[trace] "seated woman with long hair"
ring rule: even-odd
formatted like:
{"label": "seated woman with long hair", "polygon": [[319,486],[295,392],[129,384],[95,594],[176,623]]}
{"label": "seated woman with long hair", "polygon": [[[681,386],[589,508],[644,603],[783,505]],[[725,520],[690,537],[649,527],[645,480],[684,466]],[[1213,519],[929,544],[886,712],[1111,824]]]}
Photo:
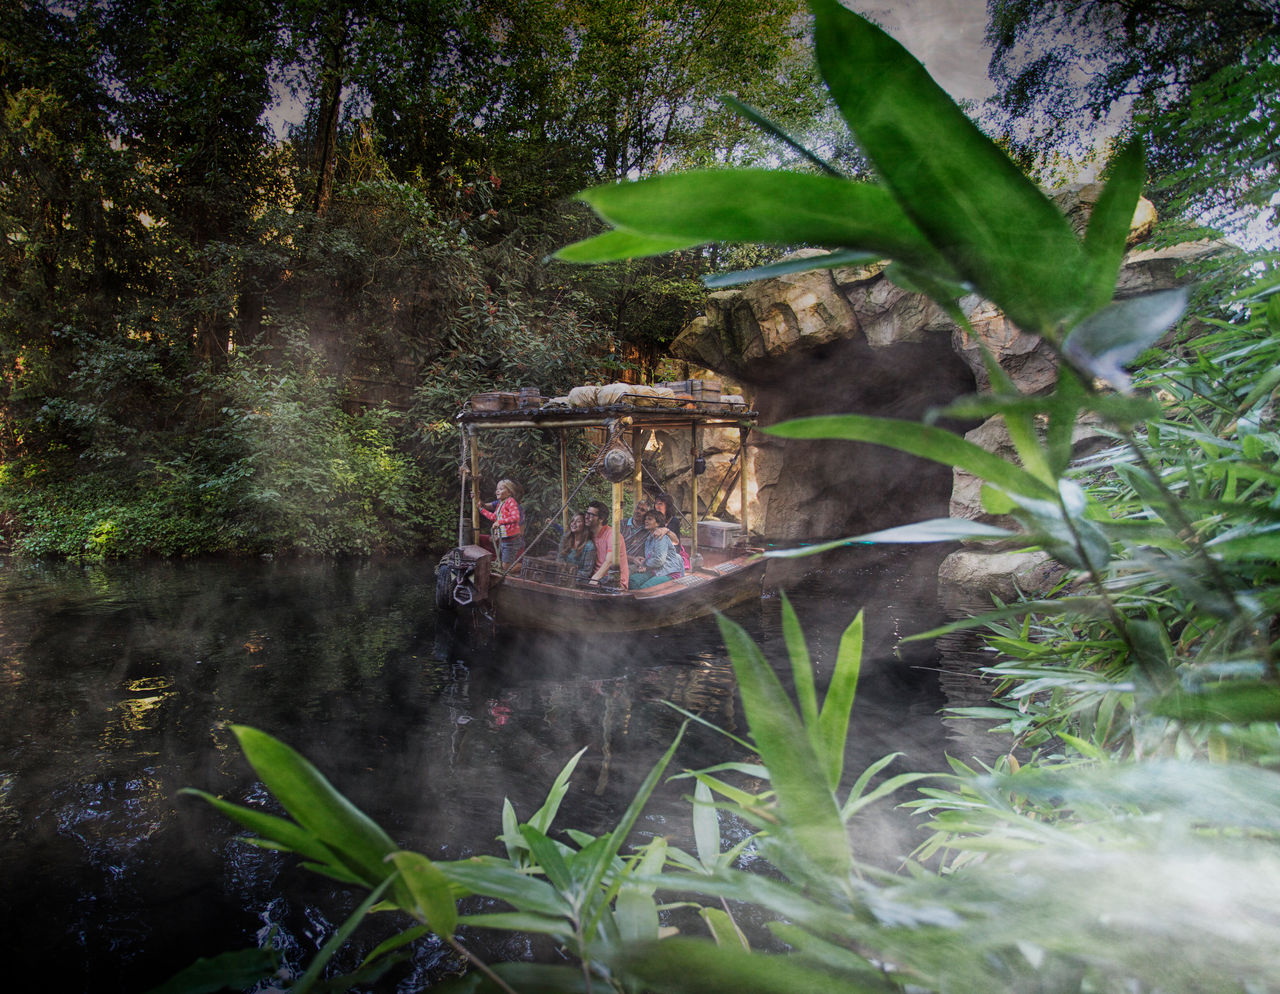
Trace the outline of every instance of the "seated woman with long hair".
{"label": "seated woman with long hair", "polygon": [[661,511],[650,509],[644,514],[644,526],[647,533],[644,555],[634,557],[631,575],[631,590],[657,585],[683,576],[685,572],[683,560],[667,534],[657,534],[667,524]]}
{"label": "seated woman with long hair", "polygon": [[595,544],[586,526],[583,514],[577,513],[571,518],[567,532],[561,541],[557,558],[576,567],[575,579],[580,582],[586,581],[595,567],[596,561]]}

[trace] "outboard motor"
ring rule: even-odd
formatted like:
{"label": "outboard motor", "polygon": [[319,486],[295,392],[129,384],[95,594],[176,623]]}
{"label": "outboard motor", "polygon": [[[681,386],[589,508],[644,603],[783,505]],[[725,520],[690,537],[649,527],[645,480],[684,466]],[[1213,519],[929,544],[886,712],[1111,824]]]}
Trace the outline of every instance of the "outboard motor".
{"label": "outboard motor", "polygon": [[436,604],[440,611],[468,607],[487,598],[489,565],[493,555],[477,545],[469,545],[450,550],[439,562],[436,573]]}

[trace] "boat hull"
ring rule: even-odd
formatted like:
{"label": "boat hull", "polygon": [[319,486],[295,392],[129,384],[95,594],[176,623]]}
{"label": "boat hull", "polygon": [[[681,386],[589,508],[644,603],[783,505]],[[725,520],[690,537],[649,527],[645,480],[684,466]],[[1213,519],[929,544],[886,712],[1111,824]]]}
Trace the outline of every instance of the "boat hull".
{"label": "boat hull", "polygon": [[761,597],[766,560],[755,554],[738,556],[709,568],[695,570],[680,579],[635,591],[612,592],[561,586],[511,575],[493,583],[488,593],[496,622],[503,627],[564,631],[632,631],[656,629],[679,624]]}

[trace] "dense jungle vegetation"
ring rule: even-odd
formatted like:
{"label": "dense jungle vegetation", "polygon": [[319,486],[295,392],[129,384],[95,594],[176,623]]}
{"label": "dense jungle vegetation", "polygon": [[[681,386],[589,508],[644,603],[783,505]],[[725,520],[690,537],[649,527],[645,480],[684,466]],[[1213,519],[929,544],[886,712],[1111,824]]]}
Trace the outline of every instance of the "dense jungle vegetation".
{"label": "dense jungle vegetation", "polygon": [[[768,164],[864,173],[867,164],[823,93],[808,52],[809,16],[797,0],[761,6],[741,0],[624,3],[251,0],[117,0],[58,3],[5,0],[0,49],[0,223],[4,227],[0,330],[0,526],[19,554],[91,557],[283,551],[330,554],[412,550],[446,543],[454,528],[449,417],[472,391],[535,384],[550,392],[584,380],[650,374],[705,292],[696,277],[758,261],[762,249],[724,244],[584,269],[545,261],[557,247],[599,229],[599,221],[569,195],[594,184],[677,169]],[[1155,151],[1155,195],[1170,217],[1238,218],[1238,206],[1265,204],[1277,115],[1272,112],[1274,15],[1264,3],[1003,2],[990,5],[1001,114],[990,119],[1028,170],[1052,179],[1063,151],[1122,98],[1133,100],[1133,124]],[[801,144],[762,132],[718,97],[728,93],[757,108]],[[358,398],[386,380],[400,383],[392,406],[371,409]],[[1087,86],[1070,81],[1073,65],[1097,69]]]}
{"label": "dense jungle vegetation", "polygon": [[[891,755],[858,772],[843,768],[863,646],[861,615],[845,631],[829,673],[815,674],[799,619],[783,598],[781,613],[791,689],[741,628],[722,618],[750,736],[726,736],[724,765],[672,774],[690,781],[694,851],[681,851],[662,836],[631,837],[647,798],[677,756],[679,738],[659,760],[613,831],[599,836],[553,825],[578,759],[572,756],[535,813],[504,808],[496,852],[456,862],[401,848],[296,752],[260,729],[234,728],[241,750],[288,817],[202,795],[258,839],[366,896],[288,989],[346,989],[386,977],[413,942],[451,949],[460,975],[442,991],[788,992],[1271,992],[1280,973],[1274,893],[1280,885],[1280,568],[1280,440],[1274,399],[1280,387],[1280,287],[1275,248],[1277,15],[1267,4],[1235,4],[1229,33],[1193,31],[1227,9],[1216,2],[991,2],[1003,101],[1059,99],[1053,59],[1082,59],[1107,86],[1076,88],[1074,109],[1088,116],[1128,93],[1136,113],[1108,153],[1106,186],[1081,237],[1023,171],[1056,169],[1034,132],[983,134],[893,39],[834,0],[809,0],[819,72],[870,171],[852,175],[776,122],[759,122],[814,169],[688,169],[590,189],[582,195],[612,228],[560,249],[560,258],[599,263],[713,241],[813,245],[833,250],[829,265],[860,252],[892,260],[890,275],[964,317],[956,302],[974,290],[1050,345],[1059,360],[1057,383],[1044,395],[1023,396],[993,360],[990,392],[958,400],[939,415],[1001,418],[1018,459],[1005,460],[938,426],[839,413],[771,426],[782,437],[878,443],[967,470],[982,479],[987,520],[933,519],[830,543],[965,540],[1041,549],[1066,569],[1052,597],[1019,600],[949,626],[985,628],[999,686],[991,706],[963,716],[997,720],[1010,750],[989,770],[954,761],[949,775],[894,770]],[[1136,200],[1148,182],[1148,144],[1160,200],[1189,226],[1262,214],[1262,251],[1225,254],[1198,287],[1112,301]],[[896,873],[859,860],[858,812],[912,784],[928,834]],[[466,943],[474,928],[549,935],[562,958],[554,963],[481,963]],[[224,979],[246,985],[280,967],[273,949],[254,949],[201,963],[168,989],[206,991]],[[372,910],[397,915],[405,930],[373,950],[351,975],[331,976],[334,954]],[[1109,445],[1083,462],[1073,458],[1073,437],[1082,416],[1099,426]],[[744,930],[744,906],[763,914],[766,930]],[[725,826],[741,841],[723,851]]]}
{"label": "dense jungle vegetation", "polygon": [[[58,3],[5,0],[0,45],[0,223],[4,228],[0,307],[0,505],[6,537],[20,554],[88,557],[289,551],[330,554],[415,550],[449,543],[456,528],[456,443],[447,421],[471,392],[537,384],[546,394],[592,379],[649,374],[704,294],[696,279],[725,253],[699,252],[593,269],[545,263],[547,254],[600,224],[568,195],[591,184],[678,166],[750,161],[768,150],[756,131],[714,99],[730,89],[802,129],[823,116],[796,2],[632,3],[248,0],[118,0]],[[409,384],[380,410],[356,402],[371,380]]]}

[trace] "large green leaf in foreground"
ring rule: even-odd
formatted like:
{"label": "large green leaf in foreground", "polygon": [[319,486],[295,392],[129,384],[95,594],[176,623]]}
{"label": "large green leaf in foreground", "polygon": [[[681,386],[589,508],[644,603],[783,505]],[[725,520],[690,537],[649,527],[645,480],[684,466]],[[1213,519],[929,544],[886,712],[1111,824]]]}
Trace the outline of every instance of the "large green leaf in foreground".
{"label": "large green leaf in foreground", "polygon": [[[715,241],[818,246],[869,251],[896,259],[941,277],[955,278],[955,270],[931,245],[884,187],[827,176],[754,169],[733,169],[666,175],[631,183],[612,184],[591,189],[581,195],[602,217],[642,245],[647,238],[653,241],[649,249],[634,254],[653,254],[662,249],[661,239],[676,245]],[[577,262],[610,261],[625,236],[614,231],[561,249],[557,258]]]}

